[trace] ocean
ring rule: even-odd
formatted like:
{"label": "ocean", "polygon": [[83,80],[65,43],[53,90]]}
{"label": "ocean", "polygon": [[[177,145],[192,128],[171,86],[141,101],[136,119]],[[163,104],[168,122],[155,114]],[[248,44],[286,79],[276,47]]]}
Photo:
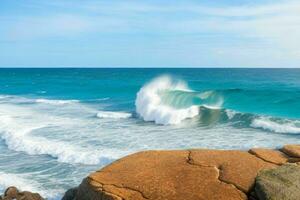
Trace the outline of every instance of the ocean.
{"label": "ocean", "polygon": [[179,149],[202,148],[229,149],[246,149],[255,147],[278,148],[287,143],[300,143],[300,69],[155,69],[76,69],[0,69],[0,187],[3,191],[6,186],[14,185],[22,189],[37,192],[50,199],[59,199],[67,189],[78,185],[85,176],[119,158],[138,151],[156,149]]}

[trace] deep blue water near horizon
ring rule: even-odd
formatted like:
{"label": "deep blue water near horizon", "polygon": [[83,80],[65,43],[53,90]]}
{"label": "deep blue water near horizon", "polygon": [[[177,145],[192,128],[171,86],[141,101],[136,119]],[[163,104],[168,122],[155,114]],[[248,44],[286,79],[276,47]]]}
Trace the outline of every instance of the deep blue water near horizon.
{"label": "deep blue water near horizon", "polygon": [[108,164],[116,159],[134,152],[150,149],[214,148],[221,149],[247,149],[253,147],[265,147],[276,148],[287,143],[296,143],[300,141],[300,69],[202,69],[156,68],[150,69],[102,68],[44,69],[46,68],[10,69],[0,69],[0,162],[0,185],[2,189],[10,185],[15,185],[27,190],[36,191],[51,199],[59,198],[65,190],[78,184],[90,172]]}

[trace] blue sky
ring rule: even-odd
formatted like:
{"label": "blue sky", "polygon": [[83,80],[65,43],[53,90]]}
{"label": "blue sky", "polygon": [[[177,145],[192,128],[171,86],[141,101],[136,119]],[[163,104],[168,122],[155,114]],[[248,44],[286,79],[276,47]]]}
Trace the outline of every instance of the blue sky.
{"label": "blue sky", "polygon": [[205,0],[200,1],[178,0],[171,1],[151,0],[138,0],[134,1],[122,0],[113,0],[109,1],[95,0],[0,0],[0,67],[300,67],[300,1],[288,0],[251,0],[221,0],[217,1]]}

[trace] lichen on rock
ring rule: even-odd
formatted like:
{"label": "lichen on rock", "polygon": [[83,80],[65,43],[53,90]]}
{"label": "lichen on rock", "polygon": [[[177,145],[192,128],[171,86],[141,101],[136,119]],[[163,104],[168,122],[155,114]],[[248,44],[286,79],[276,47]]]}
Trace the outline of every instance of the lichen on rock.
{"label": "lichen on rock", "polygon": [[300,200],[300,166],[296,164],[286,164],[274,169],[264,170],[261,171],[256,178],[255,191],[260,200]]}

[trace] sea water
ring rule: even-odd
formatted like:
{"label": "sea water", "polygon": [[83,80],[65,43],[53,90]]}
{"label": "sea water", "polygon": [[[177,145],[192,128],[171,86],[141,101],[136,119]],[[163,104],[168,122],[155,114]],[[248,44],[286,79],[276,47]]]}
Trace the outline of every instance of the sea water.
{"label": "sea water", "polygon": [[67,189],[78,185],[85,176],[121,157],[141,150],[160,149],[213,148],[220,149],[246,149],[254,147],[278,148],[286,143],[300,143],[300,69],[83,69],[0,69],[0,189],[12,185],[38,193],[50,199],[59,199]]}

